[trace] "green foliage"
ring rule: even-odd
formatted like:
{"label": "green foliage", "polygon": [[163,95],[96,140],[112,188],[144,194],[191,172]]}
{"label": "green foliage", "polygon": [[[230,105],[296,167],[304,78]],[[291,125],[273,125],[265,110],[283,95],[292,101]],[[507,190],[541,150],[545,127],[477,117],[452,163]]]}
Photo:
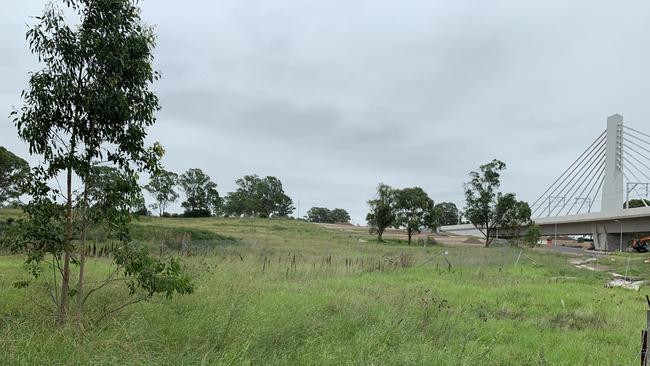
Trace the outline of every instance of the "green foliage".
{"label": "green foliage", "polygon": [[26,253],[25,266],[33,276],[37,277],[41,270],[38,264],[44,260],[48,254],[52,254],[56,260],[60,260],[63,253],[69,249],[70,244],[67,239],[66,226],[66,210],[64,205],[56,203],[49,199],[37,196],[23,207],[23,216],[8,223],[5,230],[5,234],[0,238],[3,243],[3,247],[9,248],[13,253]]}
{"label": "green foliage", "polygon": [[523,238],[524,242],[528,245],[532,247],[536,246],[538,243],[541,236],[541,230],[539,226],[539,225],[532,223],[528,228]]}
{"label": "green foliage", "polygon": [[439,226],[455,225],[459,224],[459,211],[455,204],[450,202],[442,202],[434,205],[434,215],[435,219],[434,224],[430,227],[435,228]]}
{"label": "green foliage", "polygon": [[226,203],[224,209],[226,215],[238,217],[259,217],[263,218],[274,217],[287,217],[293,212],[294,208],[292,199],[285,194],[281,181],[275,177],[269,176],[262,178],[256,175],[247,175],[235,181],[238,187],[235,192],[229,192],[226,198]]}
{"label": "green foliage", "polygon": [[[62,170],[71,169],[84,179],[88,174],[94,158],[102,158],[129,170],[133,163],[139,170],[155,165],[161,153],[159,145],[149,149],[145,144],[146,129],[155,123],[154,113],[159,109],[158,98],[148,87],[159,76],[152,68],[153,50],[155,39],[152,29],[140,22],[140,11],[133,1],[121,0],[98,2],[86,0],[64,2],[80,21],[78,25],[68,24],[65,12],[52,3],[45,10],[38,23],[27,31],[27,37],[32,53],[37,54],[44,68],[30,74],[29,87],[23,93],[24,105],[20,110],[12,112],[19,136],[29,144],[30,153],[42,155],[48,164],[47,172],[52,177]],[[110,144],[113,148],[101,150],[103,144]]]}
{"label": "green foliage", "polygon": [[157,203],[152,204],[151,208],[159,211],[159,216],[163,216],[164,211],[179,198],[179,194],[175,191],[175,187],[178,185],[179,179],[178,174],[161,169],[152,175],[149,183],[143,187],[153,196]]}
{"label": "green foliage", "polygon": [[[44,261],[46,252],[51,254],[56,264],[49,263],[56,270],[53,281],[61,286],[54,299],[59,323],[68,321],[69,293],[77,295],[77,321],[82,321],[84,285],[86,238],[91,227],[100,223],[117,231],[126,240],[125,224],[129,217],[126,207],[133,207],[132,197],[136,197],[136,210],[145,205],[137,184],[135,172],[156,171],[164,150],[158,143],[146,146],[147,129],[155,123],[155,113],[159,108],[158,97],[149,89],[158,76],[152,66],[155,36],[151,28],[141,21],[139,9],[135,0],[92,1],[88,0],[67,0],[48,4],[42,15],[35,18],[37,23],[28,30],[26,36],[31,52],[37,55],[43,69],[30,74],[28,88],[22,93],[23,107],[11,113],[20,138],[28,144],[30,153],[40,155],[44,163],[32,170],[27,188],[32,200],[24,210],[25,215],[16,225],[16,241],[27,254],[27,263]],[[66,175],[65,189],[48,187],[47,184],[62,173]],[[70,286],[72,275],[71,261],[78,264],[77,287],[73,290]],[[75,198],[72,191],[75,175],[82,182],[83,192]]]}
{"label": "green foliage", "polygon": [[[13,256],[0,256],[0,320],[0,365],[86,365],[101,364],[218,365],[222,364],[305,365],[321,364],[434,365],[638,365],[638,334],[645,324],[645,300],[640,292],[603,287],[607,274],[575,268],[564,256],[549,251],[504,247],[485,248],[461,246],[411,247],[358,242],[356,238],[370,239],[360,228],[350,237],[349,228],[339,231],[300,221],[219,218],[201,219],[161,219],[154,217],[140,220],[154,232],[177,226],[211,231],[265,244],[222,248],[204,256],[193,256],[182,259],[186,272],[194,274],[195,295],[165,299],[164,292],[153,301],[139,303],[111,316],[100,326],[85,325],[83,332],[57,329],[48,321],[50,315],[25,298],[36,293],[46,274],[23,289],[13,287],[25,279],[20,258]],[[128,288],[116,282],[92,299],[88,311],[94,316],[117,300],[129,299]],[[632,255],[629,266],[630,276],[648,279],[647,254]],[[627,254],[599,259],[599,269],[604,263],[616,273],[625,273],[628,263]],[[100,258],[88,280],[96,280],[109,269],[110,261]],[[453,266],[450,272],[441,254],[444,250]],[[515,267],[521,249],[523,253]]]}
{"label": "green foliage", "polygon": [[307,212],[306,217],[307,221],[311,222],[320,223],[328,223],[330,218],[331,211],[327,208],[321,207],[311,207]]}
{"label": "green foliage", "polygon": [[[495,159],[491,162],[480,166],[480,172],[470,171],[470,181],[465,184],[465,192],[466,202],[465,215],[470,222],[485,236],[485,247],[489,246],[494,238],[494,233],[496,228],[504,225],[504,219],[509,220],[514,220],[519,214],[508,216],[508,214],[517,202],[513,193],[504,194],[499,192],[500,182],[500,172],[506,168],[506,165],[500,161]],[[507,222],[506,225],[511,225],[513,222]]]}
{"label": "green foliage", "polygon": [[644,199],[631,199],[628,201],[630,202],[623,205],[623,208],[635,208],[646,207],[650,207],[650,200]]}
{"label": "green foliage", "polygon": [[[131,223],[129,230],[130,239],[137,242],[155,244],[164,243],[170,239],[177,239],[185,235],[189,236],[190,240],[207,241],[232,241],[236,240],[234,237],[226,236],[205,228],[200,228],[189,226],[177,226],[153,225],[146,222],[141,223],[136,221]],[[191,220],[183,220],[182,223]]]}
{"label": "green foliage", "polygon": [[0,145],[0,206],[9,201],[18,199],[22,192],[21,186],[24,184],[29,172],[29,165],[25,160],[17,156]]}
{"label": "green foliage", "polygon": [[159,293],[164,293],[167,298],[171,298],[175,292],[181,295],[190,294],[194,291],[194,287],[188,275],[183,272],[179,260],[173,257],[166,263],[149,255],[148,251],[146,247],[133,245],[125,245],[120,247],[114,254],[116,264],[120,266],[124,270],[126,275],[133,279],[127,283],[131,295],[135,294],[140,290],[144,290],[147,298]]}
{"label": "green foliage", "polygon": [[515,240],[519,240],[521,228],[523,226],[528,226],[531,222],[531,210],[529,204],[526,202],[516,200],[515,194],[506,194],[500,199],[498,206],[498,210],[503,210],[501,226],[513,234]]}
{"label": "green foliage", "polygon": [[184,216],[189,217],[205,217],[218,214],[221,208],[221,199],[217,190],[217,184],[211,181],[211,178],[200,169],[190,169],[181,175],[178,181],[186,196],[186,200],[181,205],[185,210]]}
{"label": "green foliage", "polygon": [[[106,166],[93,166],[86,180],[87,188],[87,205],[86,220],[95,225],[103,223],[108,223],[114,231],[118,232],[120,237],[126,237],[128,234],[127,224],[131,221],[131,213],[141,208],[144,200],[141,193],[141,190],[137,182],[138,178],[136,174],[124,172],[114,167]],[[81,205],[84,201],[81,197],[77,202]]]}
{"label": "green foliage", "polygon": [[422,227],[427,226],[429,216],[433,210],[434,206],[434,202],[429,197],[426,192],[419,187],[413,187],[393,191],[394,199],[394,204],[395,220],[393,224],[396,228],[402,227],[406,229],[409,246],[411,243],[412,234],[420,234]]}
{"label": "green foliage", "polygon": [[306,217],[307,221],[311,222],[320,223],[347,223],[350,221],[350,217],[347,211],[343,209],[337,208],[330,210],[328,208],[318,207],[312,207],[307,213]]}
{"label": "green foliage", "polygon": [[349,213],[345,210],[340,208],[336,208],[332,210],[331,209],[329,216],[329,221],[332,223],[347,223],[351,220]]}
{"label": "green foliage", "polygon": [[372,231],[376,232],[378,237],[378,241],[383,241],[382,237],[385,229],[394,225],[396,219],[396,215],[394,207],[395,199],[395,195],[394,191],[390,186],[380,183],[377,188],[377,194],[375,199],[367,201],[371,212],[367,214],[366,219]]}

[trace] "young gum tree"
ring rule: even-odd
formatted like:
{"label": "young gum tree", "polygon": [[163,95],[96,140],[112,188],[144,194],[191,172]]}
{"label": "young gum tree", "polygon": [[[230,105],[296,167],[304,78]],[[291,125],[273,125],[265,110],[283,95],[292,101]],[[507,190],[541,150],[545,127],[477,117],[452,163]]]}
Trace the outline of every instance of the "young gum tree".
{"label": "young gum tree", "polygon": [[[98,164],[111,165],[125,176],[122,189],[129,193],[134,187],[136,173],[142,171],[157,172],[159,160],[164,152],[159,144],[149,147],[145,145],[146,129],[155,123],[154,113],[159,109],[158,98],[149,88],[159,76],[152,67],[155,36],[151,28],[141,21],[139,8],[134,0],[65,0],[49,4],[26,36],[31,52],[37,56],[43,68],[30,74],[28,89],[22,92],[23,106],[12,113],[19,137],[28,144],[30,153],[40,155],[45,163],[32,171],[30,192],[32,200],[26,209],[28,219],[21,227],[23,249],[29,252],[27,261],[33,263],[44,259],[47,252],[60,262],[61,287],[56,300],[58,323],[65,323],[69,317],[69,297],[77,296],[77,317],[81,319],[84,294],[85,242],[91,220],[88,199],[92,168]],[[65,231],[54,230],[51,234],[64,234],[47,237],[29,229],[36,229],[39,223],[54,226],[63,223]],[[129,265],[129,260],[143,253],[132,251],[120,261],[127,274],[133,275],[144,268]],[[72,259],[79,263],[78,282],[75,292],[70,289]],[[66,176],[64,189],[50,188],[45,184],[61,174]],[[74,203],[73,184],[79,180],[83,186],[78,203]],[[159,290],[149,277],[147,284],[139,283],[155,293]],[[74,25],[65,15],[73,14]],[[190,287],[175,290],[190,292]],[[119,208],[120,202],[109,202]]]}
{"label": "young gum tree", "polygon": [[394,205],[395,199],[395,192],[390,186],[380,183],[377,187],[377,194],[376,198],[368,201],[370,212],[367,214],[366,219],[370,227],[377,232],[379,242],[383,242],[383,234],[386,229],[394,224],[396,217]]}
{"label": "young gum tree", "polygon": [[144,187],[154,198],[157,202],[149,206],[153,209],[157,209],[159,212],[159,216],[163,216],[167,208],[179,198],[179,195],[174,188],[178,185],[178,174],[161,169],[152,176],[150,182]]}
{"label": "young gum tree", "polygon": [[433,209],[434,203],[423,189],[419,187],[412,188],[406,188],[395,191],[395,210],[396,218],[394,223],[396,228],[402,227],[406,230],[408,238],[408,244],[411,245],[412,237],[413,234],[420,234],[422,227],[427,226],[427,220]]}
{"label": "young gum tree", "polygon": [[465,215],[470,222],[485,236],[485,246],[488,247],[492,242],[494,238],[493,233],[497,227],[502,225],[504,217],[516,202],[514,195],[510,193],[505,195],[499,192],[500,182],[500,172],[506,168],[505,163],[495,159],[488,163],[480,166],[479,172],[474,171],[470,172],[470,181],[464,185],[466,201]]}

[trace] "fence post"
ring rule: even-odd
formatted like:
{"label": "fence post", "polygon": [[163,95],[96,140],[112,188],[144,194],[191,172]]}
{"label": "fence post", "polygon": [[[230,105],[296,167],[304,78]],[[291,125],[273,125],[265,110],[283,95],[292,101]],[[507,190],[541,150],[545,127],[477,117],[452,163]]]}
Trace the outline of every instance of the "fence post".
{"label": "fence post", "polygon": [[646,328],[642,331],[642,335],[641,360],[641,366],[649,366],[650,362],[648,359],[648,334],[650,330],[650,297],[646,294],[646,300],[648,304],[649,310],[646,311]]}

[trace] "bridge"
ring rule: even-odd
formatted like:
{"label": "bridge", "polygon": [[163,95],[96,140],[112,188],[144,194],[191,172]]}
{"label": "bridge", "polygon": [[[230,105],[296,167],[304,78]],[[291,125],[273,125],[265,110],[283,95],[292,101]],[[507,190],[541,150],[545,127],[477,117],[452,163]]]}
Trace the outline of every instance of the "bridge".
{"label": "bridge", "polygon": [[[607,128],[592,143],[531,206],[533,221],[540,226],[542,235],[554,237],[561,235],[592,235],[596,250],[624,250],[633,233],[650,232],[650,208],[647,201],[650,192],[650,135],[630,127],[625,126],[621,115],[615,114],[607,118]],[[441,231],[464,235],[482,235],[472,224],[441,226]],[[629,207],[630,200],[635,200],[642,207]]]}

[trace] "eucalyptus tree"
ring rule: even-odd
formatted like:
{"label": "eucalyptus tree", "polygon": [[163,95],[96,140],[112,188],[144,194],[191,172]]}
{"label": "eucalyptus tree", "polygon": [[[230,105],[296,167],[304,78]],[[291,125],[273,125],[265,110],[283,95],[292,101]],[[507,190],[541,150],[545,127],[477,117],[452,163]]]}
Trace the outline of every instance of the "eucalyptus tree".
{"label": "eucalyptus tree", "polygon": [[307,221],[311,222],[320,223],[348,223],[350,220],[350,216],[348,212],[344,209],[336,208],[331,210],[327,208],[321,207],[313,207],[307,211],[306,217]]}
{"label": "eucalyptus tree", "polygon": [[329,219],[331,212],[328,208],[320,207],[311,207],[307,212],[306,217],[307,221],[311,222],[320,223],[325,223],[329,222]]}
{"label": "eucalyptus tree", "polygon": [[179,183],[185,194],[186,200],[180,204],[185,210],[184,216],[191,217],[201,217],[215,215],[219,212],[221,205],[221,199],[217,190],[217,184],[211,181],[211,178],[200,169],[193,168],[187,171],[179,177]]}
{"label": "eucalyptus tree", "polygon": [[163,216],[167,208],[177,200],[179,196],[175,189],[179,182],[179,176],[175,173],[161,169],[152,175],[150,181],[144,188],[146,190],[153,196],[156,202],[149,206],[153,209],[159,211],[159,216]]}
{"label": "eucalyptus tree", "polygon": [[292,213],[294,208],[292,199],[285,193],[281,182],[278,178],[271,176],[260,178],[257,174],[243,176],[245,177],[235,180],[238,187],[236,191],[228,193],[224,210],[227,215],[235,216],[256,217],[268,218],[269,217],[286,217]]}
{"label": "eucalyptus tree", "polygon": [[328,221],[331,223],[349,223],[351,219],[351,218],[348,212],[344,209],[338,208],[333,208],[329,213],[328,217]]}
{"label": "eucalyptus tree", "polygon": [[29,172],[29,166],[27,162],[2,146],[0,146],[0,205],[11,200],[17,199],[21,193],[21,186],[25,181]]}
{"label": "eucalyptus tree", "polygon": [[408,243],[410,245],[412,241],[412,235],[420,233],[422,228],[427,226],[428,218],[434,207],[434,203],[423,189],[419,187],[398,189],[394,193],[394,205],[395,217],[394,226],[397,228],[403,228],[407,231]]}
{"label": "eucalyptus tree", "polygon": [[366,219],[372,231],[376,232],[378,237],[378,241],[382,243],[383,239],[382,237],[386,228],[391,227],[395,223],[396,217],[395,209],[394,205],[395,201],[395,191],[390,186],[380,183],[377,188],[376,198],[368,201],[370,212],[367,214]]}
{"label": "eucalyptus tree", "polygon": [[511,217],[512,211],[518,203],[514,194],[510,193],[504,194],[499,191],[500,185],[500,172],[506,169],[506,164],[494,158],[490,163],[481,165],[478,172],[474,171],[470,172],[470,181],[464,185],[466,201],[465,216],[485,237],[485,246],[487,247],[491,244],[495,237],[494,233],[498,227],[512,225]]}
{"label": "eucalyptus tree", "polygon": [[434,210],[436,213],[437,222],[437,226],[456,225],[459,223],[459,211],[457,207],[454,203],[448,202],[442,202],[434,205]]}
{"label": "eucalyptus tree", "polygon": [[503,215],[501,227],[505,229],[508,234],[512,235],[513,239],[519,244],[522,228],[530,226],[532,222],[531,219],[531,208],[527,202],[517,200],[514,194],[510,193],[505,195],[500,204],[504,207],[505,212]]}
{"label": "eucalyptus tree", "polygon": [[[22,94],[23,106],[12,113],[19,137],[28,144],[30,153],[40,155],[44,163],[32,171],[30,192],[32,199],[26,210],[27,218],[21,225],[23,250],[28,251],[28,263],[39,263],[49,252],[60,265],[61,286],[55,299],[59,324],[69,319],[69,297],[77,296],[77,316],[81,319],[84,291],[85,246],[77,244],[84,241],[90,222],[89,199],[92,168],[98,164],[110,165],[129,178],[141,171],[155,172],[164,150],[157,143],[152,146],[146,144],[147,129],[155,123],[155,113],[159,108],[158,98],[150,88],[159,75],[152,66],[155,35],[151,27],[143,23],[135,0],[65,0],[49,3],[26,35],[31,52],[37,56],[42,68],[30,74],[28,86]],[[162,282],[152,282],[153,275],[165,277],[167,289],[183,293],[191,291],[187,281],[173,265],[167,266],[153,259],[143,260],[144,252],[129,249],[118,263],[134,281],[133,288],[147,288],[151,294],[163,291]],[[71,291],[71,261],[76,252],[79,268],[77,290]],[[74,204],[73,184],[79,180],[83,186],[79,204]],[[45,184],[61,174],[65,176],[63,190]],[[37,229],[39,224],[48,227],[63,224],[65,231],[53,230],[51,234]],[[123,189],[129,191],[135,189],[134,179],[125,179]],[[149,280],[137,274],[149,272]],[[119,197],[115,197],[116,201],[109,204],[119,206]],[[73,213],[73,207],[79,207],[79,214]]]}

